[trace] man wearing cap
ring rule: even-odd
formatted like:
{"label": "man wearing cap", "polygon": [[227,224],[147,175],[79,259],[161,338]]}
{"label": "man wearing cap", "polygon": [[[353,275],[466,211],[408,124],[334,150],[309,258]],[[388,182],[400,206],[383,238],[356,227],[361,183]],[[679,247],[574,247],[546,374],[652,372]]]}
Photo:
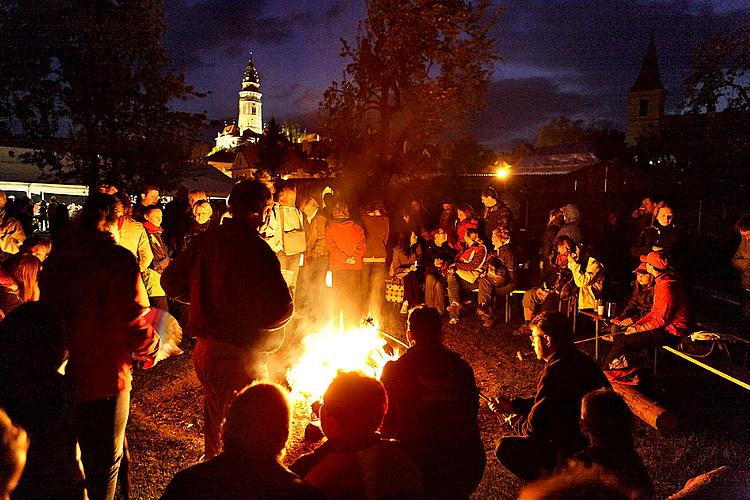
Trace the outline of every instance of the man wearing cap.
{"label": "man wearing cap", "polygon": [[639,352],[651,347],[674,344],[687,332],[689,315],[689,306],[687,293],[674,274],[671,268],[668,256],[663,252],[652,251],[641,258],[647,272],[654,277],[654,299],[652,307],[648,313],[625,330],[624,334],[616,337],[612,348],[606,360],[609,369],[618,369],[627,368],[628,364],[625,356]]}

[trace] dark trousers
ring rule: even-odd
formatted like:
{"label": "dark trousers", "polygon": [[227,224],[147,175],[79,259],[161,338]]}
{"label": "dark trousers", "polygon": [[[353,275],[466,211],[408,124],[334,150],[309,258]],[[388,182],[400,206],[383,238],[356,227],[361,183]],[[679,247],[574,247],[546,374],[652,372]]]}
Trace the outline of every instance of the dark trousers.
{"label": "dark trousers", "polygon": [[300,279],[298,289],[298,293],[295,294],[295,307],[298,303],[308,314],[318,314],[322,312],[322,307],[323,301],[322,296],[328,262],[328,257],[306,257],[300,272]]}
{"label": "dark trousers", "polygon": [[421,294],[419,275],[415,270],[406,274],[403,279],[404,289],[404,298],[412,307],[422,303],[422,292]]}
{"label": "dark trousers", "polygon": [[76,408],[76,429],[85,476],[85,481],[89,499],[94,500],[112,500],[115,492],[119,468],[123,455],[123,446],[126,426],[129,414],[130,392],[123,392],[116,396],[94,401],[79,403]]}
{"label": "dark trousers", "polygon": [[353,327],[357,326],[362,318],[363,313],[361,309],[362,302],[361,281],[361,270],[344,269],[340,270],[332,271],[332,286],[336,302],[333,308],[334,315],[337,319],[339,312],[343,312],[344,322],[345,326],[349,327]]}
{"label": "dark trousers", "polygon": [[500,439],[495,451],[498,461],[512,473],[524,481],[532,481],[556,468],[559,452],[550,445],[534,439],[517,436],[508,436]]}
{"label": "dark trousers", "polygon": [[193,355],[193,361],[196,374],[204,390],[204,427],[205,459],[207,460],[220,453],[222,449],[221,429],[228,406],[239,390],[259,379],[264,380],[268,378],[267,365],[268,358],[267,354],[202,337],[199,337]]}
{"label": "dark trousers", "polygon": [[150,306],[167,311],[169,310],[168,302],[166,296],[150,296],[149,298]]}
{"label": "dark trousers", "polygon": [[663,329],[657,329],[648,331],[638,332],[628,335],[622,334],[615,337],[612,347],[605,361],[605,368],[613,360],[618,358],[623,354],[627,356],[636,354],[650,348],[665,345],[676,345],[680,338],[667,332]]}
{"label": "dark trousers", "polygon": [[364,301],[363,308],[363,312],[372,314],[376,319],[380,317],[385,295],[385,288],[386,266],[385,262],[364,262],[361,278],[361,284],[362,296]]}

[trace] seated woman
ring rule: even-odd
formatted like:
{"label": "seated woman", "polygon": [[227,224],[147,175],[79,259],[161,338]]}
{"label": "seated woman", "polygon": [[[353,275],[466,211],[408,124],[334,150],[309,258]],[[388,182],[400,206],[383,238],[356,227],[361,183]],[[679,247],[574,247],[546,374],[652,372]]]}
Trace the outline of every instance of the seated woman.
{"label": "seated woman", "polygon": [[456,252],[451,246],[448,240],[448,234],[444,229],[440,228],[432,231],[431,236],[431,240],[426,244],[424,261],[425,281],[424,295],[426,304],[437,309],[442,316],[446,309],[445,302],[445,290],[447,286],[447,273],[448,267],[455,260]]}
{"label": "seated woman", "polygon": [[462,297],[466,292],[479,289],[478,278],[484,265],[487,254],[486,248],[479,238],[477,228],[468,228],[464,237],[464,244],[466,248],[449,267],[447,280],[450,305],[447,309],[451,317],[449,324],[456,325],[463,310]]}
{"label": "seated woman", "polygon": [[467,249],[465,241],[465,237],[468,229],[478,229],[478,220],[475,215],[474,210],[469,204],[463,204],[458,207],[457,212],[458,221],[457,230],[457,241],[454,247],[457,251],[461,252]]}
{"label": "seated woman", "polygon": [[420,262],[423,256],[422,244],[414,231],[410,231],[401,233],[398,244],[393,250],[393,255],[390,272],[390,276],[402,282],[404,286],[404,302],[402,303],[401,314],[407,314],[410,303],[413,306],[422,302],[420,286],[421,282],[419,273],[421,268]]}

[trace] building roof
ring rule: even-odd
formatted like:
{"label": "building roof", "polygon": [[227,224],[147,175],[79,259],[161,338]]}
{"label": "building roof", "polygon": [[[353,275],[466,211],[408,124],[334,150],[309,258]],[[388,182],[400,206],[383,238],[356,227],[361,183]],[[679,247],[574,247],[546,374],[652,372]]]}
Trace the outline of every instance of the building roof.
{"label": "building roof", "polygon": [[629,92],[642,91],[665,90],[661,80],[658,65],[655,43],[653,35],[652,35],[648,44],[639,74],[635,82]]}
{"label": "building roof", "polygon": [[512,168],[512,175],[565,175],[590,166],[600,162],[592,146],[584,143],[577,143],[537,148],[520,159],[517,165]]}
{"label": "building roof", "polygon": [[196,167],[185,177],[187,178],[180,184],[189,190],[204,190],[208,196],[227,196],[231,190],[233,183],[232,179],[214,167],[207,165],[201,165]]}
{"label": "building roof", "polygon": [[228,124],[230,125],[226,125],[222,131],[221,135],[226,135],[239,136],[240,134],[239,129],[236,124]]}
{"label": "building roof", "polygon": [[253,62],[252,55],[252,51],[245,70],[243,75],[242,86],[243,90],[247,85],[253,85],[258,86],[260,85],[259,76]]}

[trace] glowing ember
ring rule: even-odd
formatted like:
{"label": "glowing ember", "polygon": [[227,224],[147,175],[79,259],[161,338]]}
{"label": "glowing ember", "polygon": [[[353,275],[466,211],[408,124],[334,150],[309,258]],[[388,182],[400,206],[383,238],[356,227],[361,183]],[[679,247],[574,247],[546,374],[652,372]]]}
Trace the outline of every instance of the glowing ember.
{"label": "glowing ember", "polygon": [[386,341],[379,335],[377,324],[364,323],[358,328],[345,330],[341,318],[337,329],[332,323],[320,331],[307,335],[302,341],[304,352],[298,362],[287,371],[286,377],[294,395],[312,402],[320,399],[339,370],[350,371],[360,371],[370,376],[379,378],[386,363],[398,358],[398,350],[389,355],[385,350]]}

